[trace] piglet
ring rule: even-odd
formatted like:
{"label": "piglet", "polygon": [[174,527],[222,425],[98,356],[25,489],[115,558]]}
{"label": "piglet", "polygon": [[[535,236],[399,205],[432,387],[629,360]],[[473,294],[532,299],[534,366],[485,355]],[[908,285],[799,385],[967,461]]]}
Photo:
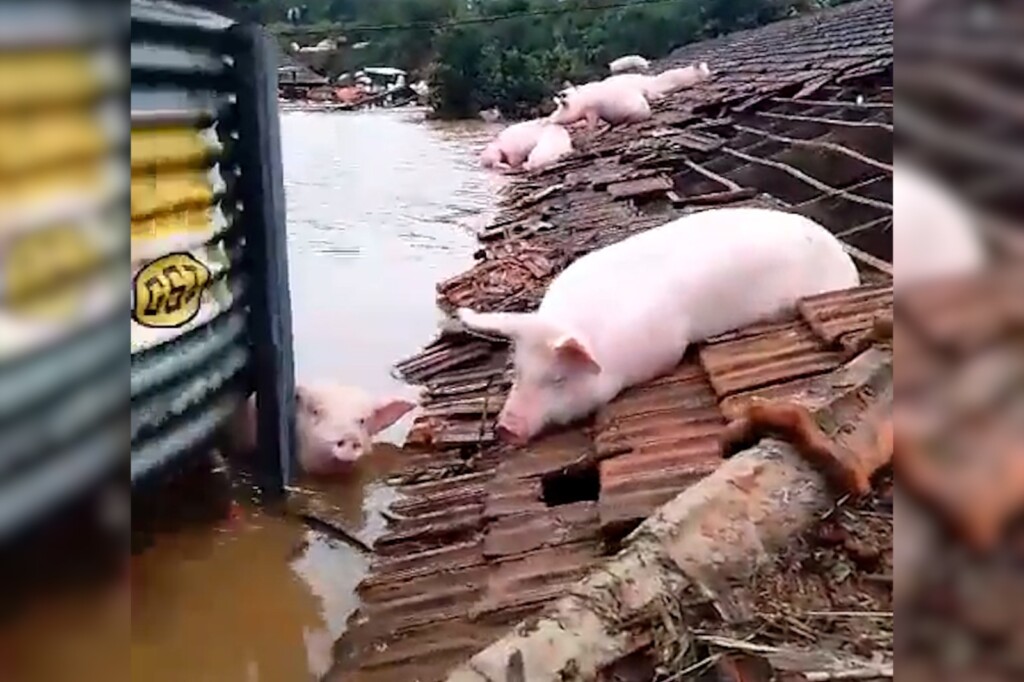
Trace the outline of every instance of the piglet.
{"label": "piglet", "polygon": [[[393,424],[417,405],[413,401],[400,398],[375,399],[362,389],[334,383],[323,382],[297,385],[295,395],[297,446],[297,458],[302,471],[312,475],[322,475],[347,472],[358,459],[372,449],[372,437]],[[229,435],[229,448],[234,454],[250,453],[256,449],[256,396],[252,396],[236,414]]]}
{"label": "piglet", "polygon": [[546,123],[545,119],[534,119],[511,125],[501,131],[495,139],[484,151],[481,155],[481,163],[486,167],[499,167],[503,164],[511,168],[518,168],[524,163],[537,143]]}
{"label": "piglet", "polygon": [[572,152],[572,142],[568,131],[562,126],[555,124],[548,124],[544,128],[537,144],[522,167],[526,170],[539,170],[551,165],[566,155]]}
{"label": "piglet", "polygon": [[894,164],[892,187],[893,197],[893,244],[894,284],[899,287],[937,277],[963,275],[984,267],[986,259],[971,213],[948,189],[900,158]]}
{"label": "piglet", "polygon": [[609,71],[614,74],[623,73],[631,71],[646,71],[650,66],[650,62],[646,59],[638,55],[628,55],[616,59],[609,63]]}
{"label": "piglet", "polygon": [[674,369],[691,343],[788,312],[803,297],[859,285],[858,271],[838,240],[824,228],[804,216],[759,208],[719,208],[686,216],[580,257],[552,281],[536,313],[480,313],[465,308],[458,311],[459,320],[470,329],[504,335],[513,339],[515,379],[497,424],[499,438],[522,445],[551,424],[564,424],[586,415],[610,401],[626,387],[644,382]]}
{"label": "piglet", "polygon": [[655,76],[646,94],[649,100],[659,99],[667,95],[697,84],[711,77],[711,70],[705,61],[700,63],[686,67],[667,70]]}
{"label": "piglet", "polygon": [[615,125],[646,120],[651,117],[651,109],[643,93],[633,86],[610,79],[593,82],[565,91],[563,96],[556,98],[557,110],[547,119],[552,123],[563,125],[570,125],[585,119],[590,129],[596,128],[599,120]]}

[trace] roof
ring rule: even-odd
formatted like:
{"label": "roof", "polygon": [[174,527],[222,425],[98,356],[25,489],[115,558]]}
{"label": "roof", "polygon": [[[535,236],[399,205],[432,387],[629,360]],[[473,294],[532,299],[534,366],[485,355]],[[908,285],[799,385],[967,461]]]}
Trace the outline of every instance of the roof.
{"label": "roof", "polygon": [[[443,335],[397,368],[408,382],[426,385],[425,410],[410,433],[408,466],[398,478],[402,499],[393,505],[388,533],[378,540],[371,574],[358,588],[363,604],[339,644],[337,674],[348,680],[436,680],[527,616],[534,615],[615,552],[622,538],[657,508],[721,466],[721,430],[752,397],[803,399],[833,390],[834,374],[845,370],[878,316],[892,315],[891,259],[892,65],[892,2],[864,0],[825,12],[688,46],[659,66],[707,60],[717,76],[680,96],[657,103],[652,121],[577,139],[578,152],[545,171],[521,175],[508,187],[498,219],[481,234],[476,266],[437,287],[440,306],[523,311],[536,307],[549,280],[576,257],[682,215],[711,206],[753,204],[788,209],[817,219],[847,243],[863,272],[862,287],[803,300],[789,319],[739,330],[699,344],[670,375],[626,391],[585,425],[546,437],[518,451],[496,444],[491,426],[509,385],[507,346],[499,342],[466,335]],[[938,342],[927,334],[918,340],[926,346]]]}

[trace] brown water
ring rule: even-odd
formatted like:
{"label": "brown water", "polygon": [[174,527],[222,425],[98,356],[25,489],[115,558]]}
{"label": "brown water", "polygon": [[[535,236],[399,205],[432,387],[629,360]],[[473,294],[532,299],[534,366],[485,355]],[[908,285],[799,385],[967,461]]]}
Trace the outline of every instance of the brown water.
{"label": "brown water", "polygon": [[[394,362],[414,352],[432,336],[437,325],[434,284],[470,266],[475,231],[488,220],[500,181],[477,166],[476,153],[492,131],[481,125],[428,124],[416,111],[349,113],[289,112],[280,118],[288,212],[289,259],[297,377],[331,377],[378,392],[407,391],[389,373]],[[112,604],[108,596],[90,594],[83,600],[63,599],[33,612],[5,641],[21,651],[17,672],[0,670],[0,679],[52,681],[98,679],[155,682],[292,682],[318,678],[331,664],[331,647],[358,603],[354,591],[370,560],[342,542],[293,520],[247,509],[236,518],[161,534],[133,563],[130,635],[122,618],[99,619],[97,603]],[[382,445],[364,461],[352,479],[315,487],[339,509],[345,526],[367,541],[384,531],[380,513],[397,495],[383,482],[402,456],[395,446]],[[384,439],[400,443],[411,419],[386,432]],[[130,665],[111,643],[130,639]]]}

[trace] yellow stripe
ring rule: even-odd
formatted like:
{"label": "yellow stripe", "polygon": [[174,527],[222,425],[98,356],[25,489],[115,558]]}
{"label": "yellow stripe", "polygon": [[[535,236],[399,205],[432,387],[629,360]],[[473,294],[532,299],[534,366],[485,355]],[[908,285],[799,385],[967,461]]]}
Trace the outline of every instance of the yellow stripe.
{"label": "yellow stripe", "polygon": [[7,52],[0,54],[0,108],[79,101],[100,93],[102,86],[91,56],[79,50],[60,50]]}
{"label": "yellow stripe", "polygon": [[5,116],[0,116],[0,173],[10,176],[26,172],[32,168],[69,159],[97,158],[111,151],[110,142],[104,132],[97,117],[91,112],[83,110],[45,113],[40,112]]}
{"label": "yellow stripe", "polygon": [[196,130],[191,128],[158,128],[154,129],[133,130],[131,134],[131,167],[133,171],[143,168],[170,165],[195,165],[201,163],[216,151],[216,147],[209,145]]}
{"label": "yellow stripe", "polygon": [[133,221],[151,216],[156,213],[165,212],[186,206],[209,206],[213,200],[214,193],[205,171],[185,171],[169,174],[150,174],[133,176],[131,180],[131,217]]}
{"label": "yellow stripe", "polygon": [[182,210],[131,221],[131,237],[133,241],[147,239],[157,239],[179,234],[192,234],[213,231],[212,208],[187,207]]}
{"label": "yellow stripe", "polygon": [[43,171],[15,177],[0,183],[0,208],[12,211],[20,209],[27,205],[59,198],[63,195],[106,191],[103,185],[107,164],[94,161],[80,163],[51,167]]}

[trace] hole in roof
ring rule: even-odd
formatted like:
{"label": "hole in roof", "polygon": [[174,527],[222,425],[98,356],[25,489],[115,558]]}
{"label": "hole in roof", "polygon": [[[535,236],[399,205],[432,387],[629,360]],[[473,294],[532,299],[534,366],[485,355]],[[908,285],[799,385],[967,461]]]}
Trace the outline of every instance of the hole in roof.
{"label": "hole in roof", "polygon": [[598,501],[600,493],[600,479],[598,467],[596,462],[590,462],[579,466],[566,469],[546,476],[542,478],[542,499],[548,507],[561,506],[586,501]]}
{"label": "hole in roof", "polygon": [[625,520],[619,522],[607,524],[602,528],[602,552],[604,556],[613,556],[619,553],[623,548],[626,537],[636,529],[643,520],[638,518]]}

